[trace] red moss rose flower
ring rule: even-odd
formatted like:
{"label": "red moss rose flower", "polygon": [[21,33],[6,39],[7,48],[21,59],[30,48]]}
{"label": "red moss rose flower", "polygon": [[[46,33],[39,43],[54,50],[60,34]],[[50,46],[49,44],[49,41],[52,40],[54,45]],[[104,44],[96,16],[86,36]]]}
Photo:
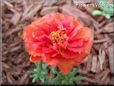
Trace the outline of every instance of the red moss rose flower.
{"label": "red moss rose flower", "polygon": [[79,23],[77,19],[71,16],[59,13],[52,13],[40,18],[33,22],[29,25],[24,28],[23,38],[27,49],[31,56],[30,57],[30,61],[35,62],[41,60],[45,63],[52,66],[57,66],[64,74],[68,74],[73,67],[74,66],[76,66],[80,64],[90,52],[91,47],[93,42],[93,34],[90,28],[85,27]]}

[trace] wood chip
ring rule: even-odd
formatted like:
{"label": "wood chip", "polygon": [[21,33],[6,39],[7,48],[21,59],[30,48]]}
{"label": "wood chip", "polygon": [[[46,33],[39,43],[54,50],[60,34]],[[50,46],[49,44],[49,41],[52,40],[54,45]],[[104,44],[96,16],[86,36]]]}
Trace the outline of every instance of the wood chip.
{"label": "wood chip", "polygon": [[11,3],[8,2],[10,1],[3,0],[3,2],[7,7],[8,5],[8,9],[15,13],[16,11]]}
{"label": "wood chip", "polygon": [[97,68],[96,72],[97,74],[101,72],[100,65],[99,61],[97,64],[96,70]]}
{"label": "wood chip", "polygon": [[[103,44],[103,49],[107,49],[108,48],[108,43],[106,42],[104,43]],[[105,51],[107,54],[107,50]]]}
{"label": "wood chip", "polygon": [[7,64],[3,62],[2,63],[3,69],[10,69],[10,66]]}
{"label": "wood chip", "polygon": [[16,63],[18,64],[22,63],[23,58],[22,60],[21,56],[17,61]]}
{"label": "wood chip", "polygon": [[[64,4],[67,0],[57,0],[57,2],[56,5],[61,5]],[[70,0],[69,0],[70,1]],[[72,0],[71,0],[72,1]]]}
{"label": "wood chip", "polygon": [[94,40],[94,43],[101,43],[106,42],[111,40],[107,38],[103,38],[105,39]]}
{"label": "wood chip", "polygon": [[108,47],[108,51],[109,63],[111,73],[114,74],[114,44],[112,44],[112,45]]}
{"label": "wood chip", "polygon": [[17,51],[22,48],[21,46],[17,46],[13,48],[9,51],[11,52],[13,52]]}
{"label": "wood chip", "polygon": [[24,29],[20,27],[15,27],[17,28],[11,29],[6,33],[6,37],[13,34],[13,33],[18,32],[18,31]]}
{"label": "wood chip", "polygon": [[96,8],[92,6],[92,7],[87,6],[83,7],[86,9],[88,13],[92,15],[92,13],[95,9]]}
{"label": "wood chip", "polygon": [[16,12],[11,19],[11,23],[14,23],[12,24],[17,25],[22,15],[22,13],[20,13]]}
{"label": "wood chip", "polygon": [[101,71],[101,72],[96,74],[95,77],[96,79],[101,80],[102,78],[105,74],[107,70],[103,70],[105,71]]}
{"label": "wood chip", "polygon": [[40,13],[42,16],[53,12],[57,12],[58,11],[58,7],[56,6],[52,7],[44,7],[41,11]]}
{"label": "wood chip", "polygon": [[38,4],[34,6],[26,16],[25,14],[25,18],[24,16],[23,20],[31,18],[41,9],[42,5],[43,4]]}
{"label": "wood chip", "polygon": [[103,18],[103,21],[99,24],[99,28],[105,27],[103,26],[106,25],[106,20],[105,22]]}
{"label": "wood chip", "polygon": [[23,21],[26,16],[27,14],[28,16],[28,13],[31,9],[33,6],[33,4],[31,4],[31,5],[27,7],[24,11],[22,17],[23,15],[22,19]]}
{"label": "wood chip", "polygon": [[110,84],[113,85],[114,85],[114,76],[113,76],[110,81]]}
{"label": "wood chip", "polygon": [[98,56],[100,67],[101,70],[104,68],[102,67],[105,59],[105,51],[100,49],[99,50],[99,55]]}
{"label": "wood chip", "polygon": [[[97,29],[97,31],[95,31],[95,33],[96,35],[101,33],[111,33],[114,32],[114,29],[113,29],[114,23],[109,23],[109,24],[106,24],[106,21],[103,20],[99,25],[99,27],[100,29]],[[105,24],[106,24],[106,25]],[[105,26],[104,25],[105,25]]]}
{"label": "wood chip", "polygon": [[104,82],[105,86],[106,85],[110,84],[110,78],[108,76]]}
{"label": "wood chip", "polygon": [[96,22],[93,18],[92,20],[94,28],[98,31],[99,30],[99,26],[98,22]]}
{"label": "wood chip", "polygon": [[[82,21],[83,23],[81,24],[85,23],[85,25],[90,25],[92,21],[91,22],[91,17],[85,13],[78,9],[72,6],[68,5],[65,5],[61,8],[62,12],[75,17],[79,19],[81,23]],[[86,21],[87,20],[89,21]]]}
{"label": "wood chip", "polygon": [[110,71],[107,69],[107,70],[103,76],[101,80],[102,81],[104,82],[107,78]]}
{"label": "wood chip", "polygon": [[71,0],[66,0],[66,4],[69,5],[70,5],[74,2]]}
{"label": "wood chip", "polygon": [[88,72],[84,70],[83,70],[80,68],[79,72],[80,70],[80,74],[86,75]]}
{"label": "wood chip", "polygon": [[15,3],[13,2],[18,3],[24,1],[22,0],[17,0],[19,1],[15,0],[5,0],[11,3]]}
{"label": "wood chip", "polygon": [[15,47],[15,46],[20,44],[22,42],[19,40],[15,42],[11,44],[10,43],[10,47]]}
{"label": "wood chip", "polygon": [[8,7],[13,8],[13,5],[6,0],[5,0],[2,2],[8,6]]}
{"label": "wood chip", "polygon": [[102,46],[99,44],[94,44],[93,46],[95,50],[99,51],[99,48]]}
{"label": "wood chip", "polygon": [[111,33],[109,32],[114,32],[114,23],[113,22],[108,24],[104,27],[104,31],[105,30],[104,32],[108,32]]}
{"label": "wood chip", "polygon": [[90,77],[85,77],[85,80],[91,83],[96,83],[95,79],[89,78]]}
{"label": "wood chip", "polygon": [[7,79],[10,84],[14,84],[15,82],[15,80],[10,73],[7,72],[6,77],[7,75]]}
{"label": "wood chip", "polygon": [[92,60],[92,56],[91,53],[88,57],[88,59],[86,67],[87,71],[90,71],[91,69]]}
{"label": "wood chip", "polygon": [[93,56],[92,61],[91,70],[92,72],[96,72],[97,62],[97,56]]}
{"label": "wood chip", "polygon": [[97,21],[101,23],[103,22],[107,22],[105,21],[104,20],[105,17],[103,16],[97,16]]}
{"label": "wood chip", "polygon": [[51,6],[57,3],[58,0],[50,0],[52,1],[48,0],[45,0],[44,4],[42,5],[47,6]]}
{"label": "wood chip", "polygon": [[19,80],[19,84],[24,84],[28,77],[29,76],[25,73]]}
{"label": "wood chip", "polygon": [[24,10],[27,9],[28,5],[27,7],[28,3],[26,0],[23,0],[22,2]]}
{"label": "wood chip", "polygon": [[29,82],[29,78],[27,78],[25,82],[24,83],[24,84],[28,84]]}

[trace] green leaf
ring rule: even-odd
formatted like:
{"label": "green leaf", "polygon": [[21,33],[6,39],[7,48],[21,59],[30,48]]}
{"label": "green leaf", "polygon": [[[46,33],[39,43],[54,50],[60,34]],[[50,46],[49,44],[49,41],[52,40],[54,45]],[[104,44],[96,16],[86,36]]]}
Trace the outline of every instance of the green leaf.
{"label": "green leaf", "polygon": [[103,15],[103,12],[99,10],[95,10],[95,12],[94,10],[92,14],[95,16],[96,15]]}
{"label": "green leaf", "polygon": [[85,78],[81,76],[80,77],[76,77],[72,80],[77,81],[84,80]]}
{"label": "green leaf", "polygon": [[61,79],[57,77],[52,79],[51,80],[51,84],[61,84]]}
{"label": "green leaf", "polygon": [[42,64],[42,69],[47,69],[47,65],[46,64]]}
{"label": "green leaf", "polygon": [[108,19],[110,19],[111,16],[114,16],[114,3],[110,2],[111,1],[102,0],[98,0],[98,6],[102,9],[100,10],[96,10],[92,12],[94,13],[92,13],[94,16],[99,15],[101,15]]}
{"label": "green leaf", "polygon": [[38,76],[34,76],[34,78],[32,80],[33,84],[38,78]]}
{"label": "green leaf", "polygon": [[105,12],[99,10],[95,10],[95,12],[94,10],[92,14],[95,16],[96,15],[100,15],[104,16],[108,19],[110,19],[111,15],[110,14],[106,14]]}
{"label": "green leaf", "polygon": [[104,16],[108,19],[110,19],[111,16],[108,14],[104,14]]}
{"label": "green leaf", "polygon": [[68,82],[64,80],[63,79],[61,84],[66,84],[64,85],[68,84]]}
{"label": "green leaf", "polygon": [[[81,78],[77,78],[75,77],[78,72],[79,74],[79,70],[76,68],[73,69],[69,74],[65,75],[61,72],[57,70],[57,68],[56,67],[52,67],[49,73],[48,70],[48,66],[44,64],[41,62],[37,63],[35,63],[35,69],[34,67],[33,71],[30,71],[30,75],[32,79],[32,81],[33,83],[37,81],[38,80],[42,81],[41,82],[40,84],[57,84],[55,85],[60,84],[74,84],[75,81],[82,80]],[[51,77],[47,76],[48,73],[52,75],[54,77]]]}
{"label": "green leaf", "polygon": [[57,74],[57,72],[58,72],[56,67],[52,67],[51,70],[52,75],[53,74]]}
{"label": "green leaf", "polygon": [[75,67],[71,73],[73,75],[77,75],[75,74],[79,73],[79,69],[76,68]]}
{"label": "green leaf", "polygon": [[[60,72],[58,72],[56,77],[53,79],[52,80],[52,84],[56,83],[61,84],[75,84],[73,83],[78,79],[75,77],[75,76],[78,72],[79,74],[79,70],[75,68],[71,71],[73,72],[68,73],[70,74],[65,75]],[[83,78],[79,78],[78,80],[81,80]]]}
{"label": "green leaf", "polygon": [[39,79],[41,80],[41,83],[44,83],[45,79],[44,75],[40,75]]}
{"label": "green leaf", "polygon": [[29,72],[30,74],[31,79],[32,77],[32,81],[33,83],[39,79],[41,80],[41,83],[44,83],[46,79],[46,75],[48,71],[47,67],[48,66],[44,64],[41,62],[37,62],[39,63],[35,63],[35,68],[33,70]]}

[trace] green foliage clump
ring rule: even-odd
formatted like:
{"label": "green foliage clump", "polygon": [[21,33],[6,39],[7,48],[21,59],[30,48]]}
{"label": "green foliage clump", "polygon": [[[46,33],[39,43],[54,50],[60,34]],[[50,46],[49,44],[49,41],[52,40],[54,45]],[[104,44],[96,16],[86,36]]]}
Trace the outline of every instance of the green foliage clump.
{"label": "green foliage clump", "polygon": [[45,64],[41,63],[43,62],[37,62],[39,63],[35,63],[35,68],[31,71],[29,71],[30,77],[32,78],[32,82],[34,83],[38,81],[39,80],[40,80],[40,84],[54,84],[52,85],[61,84],[73,84],[77,81],[83,80],[85,78],[83,77],[79,76],[81,77],[76,77],[76,74],[80,73],[79,72],[79,70],[75,68],[69,73],[70,74],[65,75],[59,71],[56,67],[51,67],[49,71],[49,67]]}
{"label": "green foliage clump", "polygon": [[110,19],[111,16],[114,16],[114,3],[112,2],[111,2],[104,0],[98,0],[98,6],[99,6],[101,10],[97,10],[93,11],[92,15],[93,13],[94,17],[96,15],[100,15],[104,16],[108,19]]}

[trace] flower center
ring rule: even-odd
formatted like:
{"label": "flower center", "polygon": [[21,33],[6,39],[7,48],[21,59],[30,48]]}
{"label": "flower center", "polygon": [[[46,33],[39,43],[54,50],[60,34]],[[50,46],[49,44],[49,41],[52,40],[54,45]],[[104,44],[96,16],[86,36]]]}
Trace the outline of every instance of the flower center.
{"label": "flower center", "polygon": [[51,32],[49,36],[52,41],[58,43],[59,42],[63,42],[67,37],[67,35],[64,30],[59,30]]}

